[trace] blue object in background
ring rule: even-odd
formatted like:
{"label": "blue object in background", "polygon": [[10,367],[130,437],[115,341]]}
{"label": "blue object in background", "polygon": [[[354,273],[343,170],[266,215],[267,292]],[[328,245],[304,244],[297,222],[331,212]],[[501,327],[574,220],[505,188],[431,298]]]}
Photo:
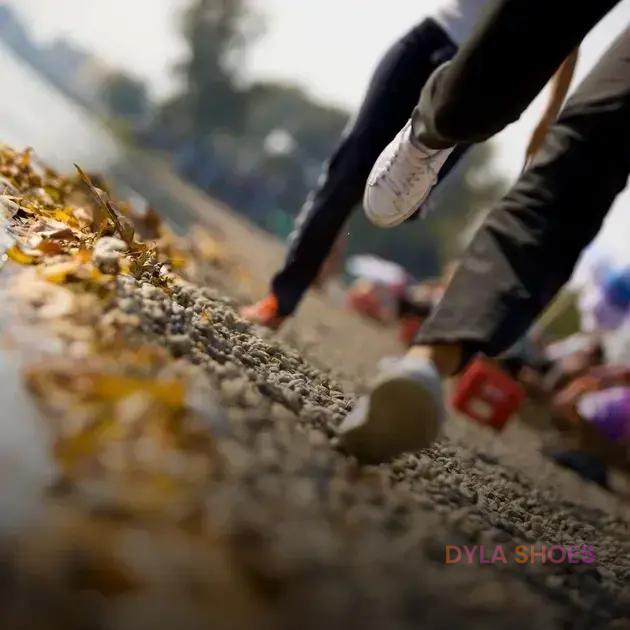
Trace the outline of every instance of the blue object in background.
{"label": "blue object in background", "polygon": [[603,284],[603,291],[606,300],[610,305],[626,312],[630,309],[630,266],[621,270],[611,271],[606,274]]}

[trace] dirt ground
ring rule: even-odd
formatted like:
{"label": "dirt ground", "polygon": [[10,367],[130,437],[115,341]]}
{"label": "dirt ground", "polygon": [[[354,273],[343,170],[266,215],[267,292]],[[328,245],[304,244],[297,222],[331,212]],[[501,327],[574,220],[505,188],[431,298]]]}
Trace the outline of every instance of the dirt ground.
{"label": "dirt ground", "polygon": [[[197,377],[207,395],[200,404],[210,439],[200,438],[214,467],[207,481],[190,485],[194,501],[166,501],[157,513],[115,508],[97,473],[75,485],[56,483],[31,527],[41,534],[14,548],[0,546],[0,610],[6,611],[7,628],[171,629],[302,628],[508,628],[630,628],[630,503],[623,495],[608,493],[553,465],[540,454],[541,434],[516,421],[499,437],[453,415],[449,420],[444,438],[431,448],[379,467],[363,467],[337,453],[331,444],[337,426],[367,384],[379,358],[400,352],[394,334],[333,307],[319,296],[310,297],[295,320],[277,336],[260,330],[237,317],[238,304],[262,294],[283,253],[281,244],[182,183],[157,161],[138,157],[132,181],[124,170],[118,178],[143,193],[182,230],[199,221],[218,235],[243,269],[241,276],[209,271],[202,284],[182,284],[166,292],[151,273],[117,277],[103,320],[134,321],[130,343],[138,336],[177,357],[177,369]],[[532,548],[542,553],[542,544],[593,548],[583,563],[530,561]],[[211,466],[204,457],[193,460],[172,459],[167,464],[181,476]],[[467,545],[472,561],[445,563],[445,554]],[[528,562],[516,563],[518,545]]]}
{"label": "dirt ground", "polygon": [[[305,427],[277,450],[268,485],[258,480],[282,505],[274,511],[267,502],[260,517],[273,524],[275,544],[296,574],[291,580],[290,604],[311,610],[313,626],[339,625],[358,616],[368,627],[521,627],[630,628],[630,503],[624,493],[611,494],[554,465],[541,454],[542,434],[517,420],[499,437],[453,415],[446,428],[446,437],[427,452],[404,457],[380,468],[358,470],[331,451],[325,439],[340,416],[336,407],[331,415],[328,398],[316,399],[317,412],[302,407],[296,414],[298,423]],[[333,374],[351,399],[365,388],[379,358],[400,352],[394,334],[338,309],[319,296],[310,296],[295,319],[277,336],[253,329],[246,332],[284,348],[296,348],[310,363]],[[270,273],[276,269],[282,255],[282,245],[224,208],[208,206],[206,198],[180,183],[165,170],[159,179],[175,198],[225,239],[252,275],[247,286],[230,286],[216,279],[219,289],[241,302],[264,293]],[[444,546],[450,544],[484,545],[486,552],[499,544],[510,550],[517,545],[593,545],[597,559],[596,564],[516,564],[513,560],[488,566],[444,564]],[[266,426],[270,443],[279,439],[280,430],[272,416]],[[313,396],[311,376],[304,374],[304,397]],[[247,454],[255,459],[259,451],[255,448]],[[241,476],[253,472],[246,467]]]}

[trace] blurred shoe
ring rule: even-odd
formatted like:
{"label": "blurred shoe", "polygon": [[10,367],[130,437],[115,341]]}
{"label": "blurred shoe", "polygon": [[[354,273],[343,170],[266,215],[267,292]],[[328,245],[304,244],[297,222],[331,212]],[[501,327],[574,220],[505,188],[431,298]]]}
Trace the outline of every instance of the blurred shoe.
{"label": "blurred shoe", "polygon": [[403,453],[420,450],[429,446],[438,436],[445,417],[445,410],[440,376],[431,361],[407,357],[387,366],[377,380],[370,394],[360,399],[355,407],[339,427],[339,448],[347,454],[355,456],[361,463],[374,464],[386,461]]}
{"label": "blurred shoe", "polygon": [[434,150],[413,143],[411,135],[411,121],[409,121],[392,142],[386,147],[377,160],[368,179],[364,197],[364,210],[370,221],[376,225],[384,228],[397,226],[415,214],[427,198],[432,188],[437,181],[438,174],[453,149]]}
{"label": "blurred shoe", "polygon": [[279,306],[277,298],[274,294],[269,294],[267,297],[252,305],[244,307],[240,310],[240,315],[244,318],[249,320],[259,325],[274,330],[278,330],[286,320],[288,318],[279,314]]}

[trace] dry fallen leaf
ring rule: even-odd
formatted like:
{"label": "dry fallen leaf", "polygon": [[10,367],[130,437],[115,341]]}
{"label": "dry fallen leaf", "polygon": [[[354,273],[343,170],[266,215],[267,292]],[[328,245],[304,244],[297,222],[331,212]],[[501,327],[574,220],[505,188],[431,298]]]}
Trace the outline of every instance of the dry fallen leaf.
{"label": "dry fallen leaf", "polygon": [[79,258],[74,258],[74,259],[42,267],[40,271],[42,277],[52,284],[61,284],[67,282],[70,276],[77,274],[83,263]]}
{"label": "dry fallen leaf", "polygon": [[87,188],[95,203],[92,208],[92,230],[99,235],[104,229],[109,218],[109,212],[101,197],[99,189],[96,188],[89,177],[79,166],[75,164],[75,168],[77,169],[80,178]]}
{"label": "dry fallen leaf", "polygon": [[[132,222],[121,215],[121,214],[115,206],[108,198],[106,193],[94,185],[89,177],[76,163],[75,165],[80,177],[97,203],[97,208],[101,208],[101,213],[96,213],[97,219],[101,222],[104,217],[108,217],[113,223],[121,238],[126,242],[129,247],[133,247],[134,229]],[[100,232],[104,224],[104,220],[95,231]]]}
{"label": "dry fallen leaf", "polygon": [[178,381],[160,381],[152,379],[143,379],[135,377],[123,377],[116,375],[103,374],[95,377],[93,381],[94,393],[105,398],[118,399],[128,397],[139,392],[144,393],[174,409],[181,409],[184,403],[185,391],[183,384]]}
{"label": "dry fallen leaf", "polygon": [[37,258],[25,253],[18,248],[15,244],[5,251],[8,258],[17,263],[23,265],[31,265],[37,263]]}
{"label": "dry fallen leaf", "polygon": [[37,249],[46,255],[57,255],[62,253],[65,251],[63,246],[59,242],[51,240],[43,240],[37,245]]}

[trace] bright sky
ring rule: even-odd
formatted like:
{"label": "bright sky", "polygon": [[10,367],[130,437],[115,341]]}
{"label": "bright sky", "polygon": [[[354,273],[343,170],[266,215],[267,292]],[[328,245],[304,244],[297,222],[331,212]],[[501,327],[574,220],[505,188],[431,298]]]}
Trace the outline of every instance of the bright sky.
{"label": "bright sky", "polygon": [[[254,47],[248,59],[246,72],[249,76],[279,78],[298,83],[320,99],[352,107],[359,102],[371,72],[380,55],[395,38],[437,8],[445,0],[390,0],[383,2],[360,0],[252,0],[253,5],[266,17],[267,33]],[[8,0],[10,4],[26,18],[39,37],[63,36],[93,51],[111,64],[125,68],[148,79],[155,93],[159,95],[168,94],[174,87],[171,70],[173,65],[186,51],[178,33],[178,13],[190,0]],[[544,102],[540,97],[517,123],[498,136],[496,166],[511,177],[518,172],[528,135]],[[583,45],[577,79],[584,75],[615,36],[630,23],[630,0],[624,1],[598,26]],[[625,195],[623,206],[630,202]]]}

